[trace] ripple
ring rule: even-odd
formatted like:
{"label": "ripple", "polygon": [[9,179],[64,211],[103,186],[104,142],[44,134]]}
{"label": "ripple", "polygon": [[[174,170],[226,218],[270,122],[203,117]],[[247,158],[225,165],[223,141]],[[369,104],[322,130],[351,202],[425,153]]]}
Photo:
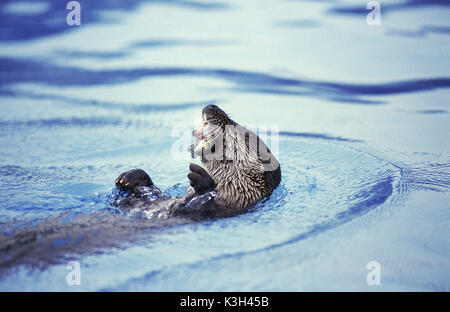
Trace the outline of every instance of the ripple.
{"label": "ripple", "polygon": [[295,132],[291,132],[281,131],[280,130],[279,135],[284,136],[298,137],[311,138],[339,141],[348,142],[362,142],[361,140],[346,138],[332,136],[324,134],[316,133]]}
{"label": "ripple", "polygon": [[[148,258],[151,267],[152,257],[158,257],[154,263],[171,262],[172,253],[176,251],[182,264],[184,257],[192,257],[189,250],[202,250],[196,261],[207,258],[237,257],[247,254],[275,248],[317,235],[369,212],[386,203],[396,196],[399,172],[396,167],[383,160],[339,144],[340,141],[316,140],[306,141],[289,136],[281,138],[280,160],[283,172],[282,184],[268,199],[257,205],[247,213],[236,217],[198,223],[188,223],[182,220],[173,221],[150,220],[146,221],[130,219],[113,211],[96,217],[89,214],[83,207],[88,207],[95,190],[95,185],[76,182],[77,176],[79,180],[86,180],[84,168],[76,167],[68,169],[54,168],[52,172],[61,171],[57,176],[64,176],[69,169],[76,177],[58,187],[46,189],[57,199],[55,206],[72,207],[74,213],[53,219],[44,218],[41,225],[22,226],[23,231],[7,222],[0,226],[3,232],[11,232],[11,227],[16,228],[13,237],[31,236],[36,231],[42,233],[39,239],[27,240],[24,246],[11,244],[11,236],[4,238],[8,245],[8,254],[17,248],[21,253],[9,264],[46,262],[50,257],[53,263],[68,253],[87,256],[96,250],[104,250],[113,247],[117,248],[131,241],[135,242],[144,240],[151,253]],[[27,175],[27,168],[5,167],[0,169],[6,175]],[[101,193],[96,205],[98,213],[105,205],[106,193]],[[163,235],[160,229],[174,226],[177,234]],[[39,202],[39,195],[48,203],[50,199],[44,194],[35,193],[32,202]],[[110,169],[93,167],[90,171],[93,176]],[[45,257],[38,257],[39,244],[45,244]],[[149,233],[159,233],[156,241],[148,242]],[[166,190],[174,192],[185,188],[178,184]],[[76,239],[79,235],[92,238],[85,240]],[[56,226],[57,232],[49,231]],[[219,239],[228,235],[228,240]],[[49,212],[47,206],[43,212]],[[71,239],[65,240],[69,234]],[[55,178],[51,173],[50,179]]]}
{"label": "ripple", "polygon": [[116,126],[122,123],[120,120],[109,117],[96,117],[80,118],[73,117],[69,118],[64,118],[42,119],[21,121],[17,120],[7,121],[0,121],[0,127],[4,128],[9,127],[35,127],[42,128],[59,126],[68,127],[90,127],[107,126]]}
{"label": "ripple", "polygon": [[[11,41],[36,39],[62,33],[68,31],[74,31],[69,27],[67,27],[65,18],[60,18],[69,12],[60,3],[52,2],[43,2],[28,4],[32,1],[10,0],[5,0],[0,3],[0,41]],[[229,5],[225,2],[213,1],[177,0],[160,0],[114,1],[103,1],[100,0],[96,1],[82,2],[83,12],[83,24],[91,24],[104,22],[108,22],[101,13],[112,11],[130,11],[134,10],[144,3],[164,5],[179,7],[202,12],[208,12],[212,10],[221,10],[228,9]],[[26,18],[20,18],[13,12],[20,13],[26,13]],[[51,23],[43,23],[45,20],[54,22]]]}
{"label": "ripple", "polygon": [[[143,114],[157,112],[167,112],[190,109],[196,107],[203,107],[209,104],[218,104],[220,100],[213,99],[195,102],[169,103],[153,103],[131,104],[117,102],[82,99],[78,98],[52,94],[43,94],[34,92],[9,90],[2,95],[6,96],[47,100],[56,100],[64,102],[71,105],[90,106],[108,109],[108,111],[117,110],[124,112],[143,113]],[[1,89],[0,94],[2,94]]]}
{"label": "ripple", "polygon": [[[226,259],[234,259],[238,261],[243,258],[251,254],[259,255],[263,257],[269,254],[267,251],[296,243],[301,240],[309,239],[352,220],[375,209],[391,200],[393,196],[397,196],[394,189],[393,185],[400,182],[392,176],[388,176],[384,178],[371,176],[372,180],[366,188],[362,188],[354,194],[353,199],[357,201],[344,210],[334,215],[332,211],[329,211],[328,219],[303,228],[304,230],[289,238],[276,243],[272,243],[274,233],[271,233],[272,237],[259,237],[260,240],[266,242],[259,248],[255,247],[227,252],[222,251],[220,254],[207,257],[203,256],[194,261],[183,261],[172,265],[169,263],[162,267],[151,270],[137,278],[130,278],[123,282],[103,289],[108,291],[115,290],[123,290],[152,289],[152,284],[158,284],[161,278],[170,279],[179,273],[172,273],[182,271],[191,272],[200,267],[204,268],[213,263],[222,263]],[[270,223],[270,226],[276,228],[279,235],[286,231],[286,225],[289,227],[305,221],[299,216],[303,214],[314,213],[312,210],[305,207],[287,216],[292,219],[292,224],[284,222],[286,220],[274,219],[277,215],[269,216],[265,218],[258,218],[256,222],[252,222],[251,227],[257,227],[261,223]],[[283,186],[276,191],[269,201],[265,203],[265,207],[281,201],[279,206],[275,204],[276,209],[264,209],[265,215],[270,214],[283,207],[286,203],[292,202],[286,198],[289,192]],[[239,235],[240,231],[239,226],[232,226],[234,235],[238,235],[241,242],[245,238]],[[317,203],[313,198],[312,203],[304,205],[318,208]],[[213,282],[205,282],[213,287],[218,285]],[[221,226],[222,235],[228,231]],[[250,236],[258,230],[246,232]],[[229,247],[222,244],[219,248],[224,248]],[[205,244],[217,238],[214,237]],[[284,209],[283,214],[288,213]],[[271,231],[267,227],[265,230]]]}
{"label": "ripple", "polygon": [[438,191],[442,192],[447,191],[450,187],[450,163],[419,163],[417,164],[413,164],[406,167],[402,168],[402,172],[405,180],[407,184],[407,188],[419,190],[427,190]]}
{"label": "ripple", "polygon": [[[441,7],[446,8],[450,6],[450,3],[446,0],[406,0],[399,3],[382,3],[382,9],[383,15],[394,11],[398,11],[416,9],[422,9],[428,7]],[[357,6],[352,5],[346,6],[338,5],[330,9],[329,12],[340,15],[349,15],[362,16],[366,15],[368,11],[365,4]]]}
{"label": "ripple", "polygon": [[[143,78],[186,76],[214,78],[230,82],[235,86],[230,89],[239,92],[265,93],[296,96],[309,96],[329,99],[336,102],[345,102],[363,104],[379,104],[383,102],[372,100],[367,100],[360,97],[367,96],[383,96],[397,94],[420,92],[446,88],[450,88],[450,78],[442,77],[389,82],[377,84],[353,84],[323,81],[305,80],[281,77],[265,73],[214,68],[206,69],[183,67],[144,68],[105,70],[91,70],[74,67],[70,67],[21,59],[9,58],[0,58],[0,84],[7,86],[15,83],[28,82],[41,83],[56,86],[78,86],[116,84],[133,81]],[[0,92],[8,94],[8,89],[3,87]]]}
{"label": "ripple", "polygon": [[230,41],[214,40],[197,40],[175,39],[154,39],[152,40],[145,40],[133,42],[127,46],[125,48],[113,51],[102,51],[97,50],[93,51],[85,50],[57,50],[52,53],[55,57],[85,59],[96,59],[103,60],[123,58],[130,55],[138,49],[151,49],[172,48],[189,47],[189,46],[205,48],[206,47],[215,47],[219,45],[223,45],[230,44]]}
{"label": "ripple", "polygon": [[[105,186],[96,183],[79,181],[99,180],[97,176],[101,172],[107,172],[113,170],[109,165],[101,166],[97,167],[93,166],[63,166],[41,167],[24,167],[18,166],[6,165],[0,167],[0,200],[2,203],[3,212],[0,218],[0,222],[8,222],[14,220],[30,221],[36,218],[45,218],[62,211],[83,212],[89,212],[103,208],[107,200],[107,194],[99,195],[95,192],[104,192]],[[109,186],[105,189],[109,189],[113,186]]]}
{"label": "ripple", "polygon": [[449,113],[445,110],[437,109],[434,109],[430,110],[418,110],[417,113],[424,114],[444,114]]}

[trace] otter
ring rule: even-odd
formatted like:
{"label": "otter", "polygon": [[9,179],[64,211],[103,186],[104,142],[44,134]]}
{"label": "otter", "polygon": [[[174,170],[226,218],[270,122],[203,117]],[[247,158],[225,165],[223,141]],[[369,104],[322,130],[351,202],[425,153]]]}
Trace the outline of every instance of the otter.
{"label": "otter", "polygon": [[[263,141],[254,133],[239,125],[217,106],[208,104],[202,111],[202,124],[192,131],[194,142],[189,150],[192,156],[200,159],[203,166],[190,163],[188,177],[190,185],[184,195],[177,197],[162,193],[145,171],[140,169],[133,169],[120,174],[116,181],[116,198],[104,210],[74,217],[68,212],[37,223],[33,222],[26,226],[14,222],[0,224],[0,274],[7,268],[21,264],[28,264],[38,266],[67,260],[67,253],[91,253],[99,247],[120,246],[122,240],[135,240],[162,226],[180,224],[214,218],[233,216],[244,212],[261,200],[271,194],[281,181],[281,170],[280,165]],[[69,241],[65,244],[53,244],[57,241]],[[10,229],[14,229],[13,234],[7,234]]]}
{"label": "otter", "polygon": [[258,135],[235,122],[221,109],[215,105],[208,105],[202,109],[202,118],[203,124],[192,131],[194,142],[190,149],[192,158],[199,157],[204,168],[194,163],[190,162],[188,177],[190,184],[184,196],[176,197],[164,194],[156,187],[148,174],[143,169],[135,169],[127,171],[119,175],[115,182],[116,187],[122,196],[117,205],[124,209],[138,210],[148,212],[152,215],[180,216],[195,219],[233,216],[244,212],[264,198],[270,195],[281,182],[281,168],[278,161]]}

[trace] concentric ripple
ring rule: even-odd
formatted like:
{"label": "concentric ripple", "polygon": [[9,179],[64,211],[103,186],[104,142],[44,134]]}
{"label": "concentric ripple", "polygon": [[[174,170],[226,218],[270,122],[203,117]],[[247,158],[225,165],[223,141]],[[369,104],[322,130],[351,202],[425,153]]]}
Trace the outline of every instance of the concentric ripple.
{"label": "concentric ripple", "polygon": [[[245,214],[232,218],[194,223],[182,221],[137,220],[105,208],[112,194],[97,184],[67,182],[58,188],[47,188],[45,192],[35,191],[33,203],[38,206],[41,201],[44,206],[35,209],[45,212],[48,202],[66,212],[60,218],[44,220],[42,213],[34,222],[26,224],[3,223],[2,253],[8,256],[2,260],[4,269],[18,265],[45,266],[52,263],[63,263],[69,254],[83,262],[94,266],[110,257],[111,249],[116,250],[113,261],[120,265],[124,257],[136,261],[145,253],[145,271],[157,271],[164,267],[214,258],[230,257],[278,247],[315,235],[353,219],[376,208],[395,197],[395,191],[400,175],[400,170],[386,161],[343,144],[314,139],[305,139],[290,136],[280,139],[280,159],[283,177],[281,185],[270,198],[260,203]],[[52,184],[47,178],[62,176],[70,172],[74,175],[87,175],[89,168],[67,169],[57,174],[44,174],[42,169],[40,175],[28,173],[25,169],[16,167],[3,167],[1,172],[7,172],[9,176],[25,177],[34,175],[34,184]],[[162,187],[167,192],[180,195],[187,185],[173,183],[174,187]],[[91,168],[91,172],[108,171],[110,167]],[[128,246],[131,241],[135,246],[121,251],[121,247]],[[114,287],[114,285],[97,285],[104,287]],[[23,179],[17,185],[25,185]],[[153,176],[154,180],[158,181],[158,176]],[[37,216],[31,214],[30,220]]]}

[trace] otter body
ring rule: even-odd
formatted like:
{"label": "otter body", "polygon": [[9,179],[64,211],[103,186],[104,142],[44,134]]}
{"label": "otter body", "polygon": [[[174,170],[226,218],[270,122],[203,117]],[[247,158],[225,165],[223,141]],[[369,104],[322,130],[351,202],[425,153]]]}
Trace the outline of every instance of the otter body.
{"label": "otter body", "polygon": [[182,216],[194,218],[200,218],[230,216],[244,212],[265,197],[271,194],[281,181],[281,171],[279,163],[261,139],[253,132],[241,126],[229,118],[227,114],[215,105],[207,105],[202,112],[203,124],[192,131],[196,142],[191,147],[192,157],[199,157],[205,169],[193,163],[189,165],[190,170],[188,177],[191,185],[184,196],[176,197],[162,194],[154,185],[149,175],[140,169],[135,169],[122,173],[116,180],[116,186],[119,190],[127,192],[128,196],[118,203],[122,208],[141,209],[149,211],[163,211],[166,216]]}

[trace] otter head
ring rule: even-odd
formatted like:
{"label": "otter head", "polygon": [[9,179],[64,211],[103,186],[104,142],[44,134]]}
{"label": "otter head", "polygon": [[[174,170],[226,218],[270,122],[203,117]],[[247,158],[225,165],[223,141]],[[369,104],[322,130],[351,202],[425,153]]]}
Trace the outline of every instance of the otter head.
{"label": "otter head", "polygon": [[223,203],[227,207],[242,208],[254,204],[263,197],[271,193],[278,185],[281,179],[281,172],[279,163],[258,135],[235,122],[222,110],[217,105],[207,105],[202,112],[202,125],[194,130],[195,143],[191,151],[199,157],[216,184],[216,188]]}
{"label": "otter head", "polygon": [[195,155],[200,156],[202,162],[216,184],[219,195],[225,206],[238,208],[247,207],[273,191],[278,185],[281,179],[281,173],[279,163],[258,135],[235,122],[222,110],[217,105],[208,105],[202,111],[202,125],[194,130],[195,143],[192,150]]}
{"label": "otter head", "polygon": [[233,125],[235,124],[226,113],[217,106],[215,105],[207,105],[202,111],[203,126],[208,126],[212,128],[217,127],[219,127],[223,129],[228,125]]}
{"label": "otter head", "polygon": [[[258,135],[235,122],[222,110],[217,105],[208,105],[202,111],[202,125],[194,130],[193,133],[196,141],[193,150],[194,154],[200,157],[203,163],[225,163],[234,162],[240,166],[245,162],[243,166],[247,168],[251,166],[255,168],[258,166],[267,167],[268,162],[274,158],[265,144]],[[273,168],[267,168],[274,171],[278,165],[275,159]],[[266,170],[266,167],[260,170]]]}
{"label": "otter head", "polygon": [[[196,155],[201,157],[203,162],[205,162],[213,158],[217,160],[224,156],[219,154],[218,155],[219,149],[224,143],[223,139],[227,126],[232,126],[236,124],[225,112],[215,105],[207,105],[202,111],[202,125],[194,129],[193,134],[195,139],[195,143],[193,146],[193,153]],[[213,155],[215,157],[207,157]]]}

